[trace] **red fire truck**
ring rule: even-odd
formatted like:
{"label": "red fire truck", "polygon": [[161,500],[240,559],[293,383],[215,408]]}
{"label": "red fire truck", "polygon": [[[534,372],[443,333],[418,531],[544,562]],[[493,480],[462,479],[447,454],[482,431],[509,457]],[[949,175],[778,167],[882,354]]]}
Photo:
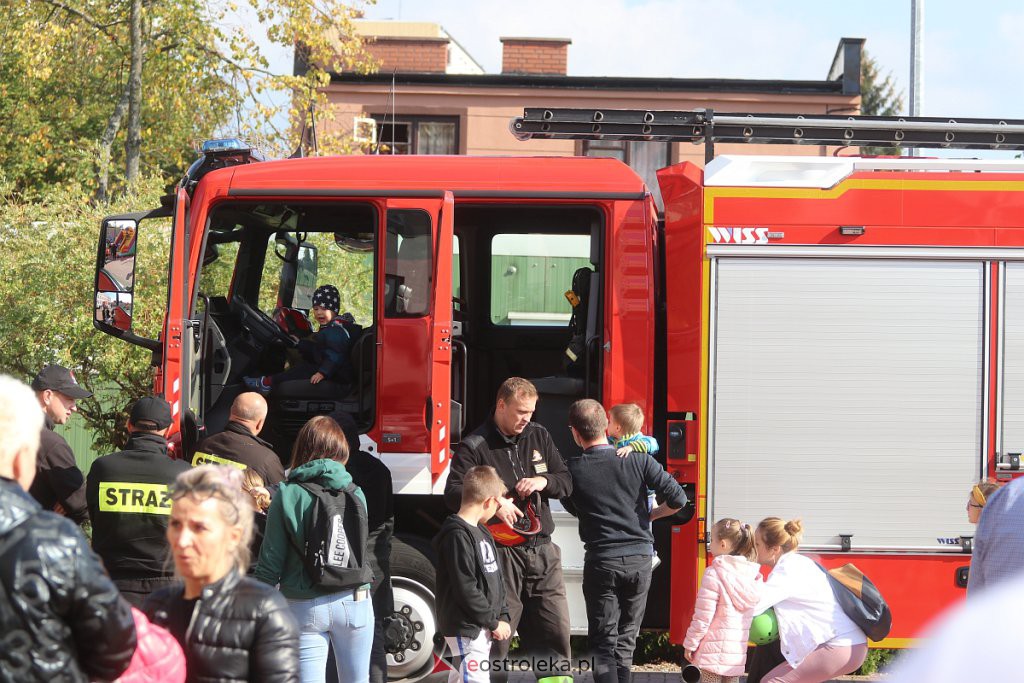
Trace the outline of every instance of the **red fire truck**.
{"label": "red fire truck", "polygon": [[[270,396],[269,440],[285,455],[298,428],[313,415],[343,409],[357,419],[365,447],[390,467],[394,479],[397,538],[392,562],[397,606],[388,641],[394,677],[413,678],[431,664],[433,577],[429,541],[446,512],[441,497],[454,445],[488,415],[498,383],[512,374],[533,379],[540,393],[537,415],[565,452],[573,448],[565,423],[568,404],[581,397],[640,404],[667,466],[694,503],[655,529],[659,559],[646,622],[682,640],[706,557],[705,528],[715,518],[803,517],[806,550],[828,566],[854,561],[882,589],[894,612],[893,632],[880,646],[903,647],[939,609],[963,596],[972,535],[964,507],[972,482],[986,476],[1013,477],[1024,449],[1024,318],[1014,302],[1024,294],[1024,168],[1020,162],[929,160],[907,158],[719,156],[702,168],[687,162],[659,172],[664,218],[638,175],[610,159],[357,156],[266,161],[237,141],[210,142],[165,207],[107,218],[101,230],[96,272],[108,265],[107,227],[147,229],[146,219],[172,220],[167,317],[158,340],[96,319],[97,329],[152,351],[157,391],[173,404],[176,452],[186,457],[200,435],[221,430],[244,376],[271,373],[286,365],[315,284],[336,283],[362,331],[352,350],[353,386],[284,382]],[[707,112],[624,112],[529,110],[511,126],[517,136],[704,142],[794,142],[826,146],[898,145],[1024,148],[1024,124],[1012,122],[724,115]],[[572,517],[556,515],[575,632],[586,631],[581,592],[582,551]],[[571,288],[576,306],[554,304]]]}

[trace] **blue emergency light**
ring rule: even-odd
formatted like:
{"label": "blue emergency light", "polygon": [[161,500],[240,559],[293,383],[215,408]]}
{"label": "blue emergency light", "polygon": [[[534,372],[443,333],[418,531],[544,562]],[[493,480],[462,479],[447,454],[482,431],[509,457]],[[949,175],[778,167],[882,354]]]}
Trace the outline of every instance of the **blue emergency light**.
{"label": "blue emergency light", "polygon": [[234,138],[211,139],[204,141],[201,146],[200,152],[204,154],[231,151],[243,151],[250,150],[252,147],[240,139]]}

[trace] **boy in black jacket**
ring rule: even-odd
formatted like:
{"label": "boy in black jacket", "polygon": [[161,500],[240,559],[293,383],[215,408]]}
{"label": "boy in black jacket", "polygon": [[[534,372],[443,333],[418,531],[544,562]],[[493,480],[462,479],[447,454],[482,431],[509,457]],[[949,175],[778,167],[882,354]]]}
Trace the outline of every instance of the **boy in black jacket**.
{"label": "boy in black jacket", "polygon": [[449,672],[449,683],[489,682],[489,667],[483,663],[488,661],[492,640],[508,640],[511,636],[504,583],[493,539],[484,524],[494,516],[506,489],[495,469],[489,466],[476,466],[465,473],[462,488],[462,503],[458,513],[451,515],[446,519],[433,542],[437,557],[437,601],[439,629],[453,655],[460,659],[459,670]]}

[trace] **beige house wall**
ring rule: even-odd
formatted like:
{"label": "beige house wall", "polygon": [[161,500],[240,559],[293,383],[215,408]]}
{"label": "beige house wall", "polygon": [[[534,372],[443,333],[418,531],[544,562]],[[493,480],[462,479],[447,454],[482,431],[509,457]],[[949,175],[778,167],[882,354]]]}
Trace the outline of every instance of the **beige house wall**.
{"label": "beige house wall", "polygon": [[[471,155],[572,155],[580,151],[579,143],[569,140],[534,140],[520,143],[509,131],[509,122],[527,107],[682,110],[708,108],[724,112],[826,114],[857,113],[861,97],[847,95],[675,92],[590,90],[562,88],[490,87],[464,87],[429,85],[400,85],[393,95],[397,113],[407,115],[459,117],[459,153]],[[353,117],[389,112],[392,98],[390,85],[335,83],[325,90],[334,113],[334,121],[322,122],[329,130],[351,131]],[[828,150],[820,146],[723,144],[716,147],[716,154],[824,155]],[[673,162],[687,160],[702,164],[704,157],[703,145],[677,143],[673,145]]]}

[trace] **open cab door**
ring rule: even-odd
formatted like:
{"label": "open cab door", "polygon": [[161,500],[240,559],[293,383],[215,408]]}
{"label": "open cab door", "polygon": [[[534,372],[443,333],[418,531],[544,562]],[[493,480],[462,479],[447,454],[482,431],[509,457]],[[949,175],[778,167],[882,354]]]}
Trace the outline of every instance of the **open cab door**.
{"label": "open cab door", "polygon": [[454,215],[454,201],[452,192],[445,192],[436,231],[435,243],[432,341],[430,353],[431,409],[427,413],[430,418],[431,473],[432,485],[436,485],[447,470],[451,457],[450,452],[452,336],[452,272]]}
{"label": "open cab door", "polygon": [[380,457],[394,474],[396,492],[408,494],[430,494],[445,484],[442,478],[450,461],[451,428],[452,294],[453,194],[447,192],[427,197],[394,197],[387,200],[380,268],[383,278],[379,291],[379,356],[377,427]]}
{"label": "open cab door", "polygon": [[184,188],[177,188],[171,241],[168,283],[168,311],[162,340],[164,358],[163,373],[156,378],[157,389],[170,404],[172,421],[168,439],[175,457],[184,457],[184,452],[191,444],[183,443],[183,439],[195,440],[194,417],[187,425],[183,419],[190,409],[189,400],[191,396],[192,366],[198,362],[199,340],[193,333],[193,322],[189,317],[191,294],[190,280],[187,276],[189,266],[187,220],[190,199]]}

